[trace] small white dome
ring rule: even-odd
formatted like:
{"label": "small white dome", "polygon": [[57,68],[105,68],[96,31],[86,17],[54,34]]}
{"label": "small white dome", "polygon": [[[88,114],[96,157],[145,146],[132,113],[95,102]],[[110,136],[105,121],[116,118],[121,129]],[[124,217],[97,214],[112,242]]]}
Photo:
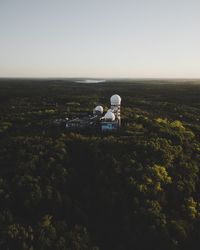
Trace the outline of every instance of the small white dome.
{"label": "small white dome", "polygon": [[115,116],[114,113],[113,113],[110,111],[109,111],[105,114],[105,118],[104,116],[105,120],[115,121],[113,120],[115,120]]}
{"label": "small white dome", "polygon": [[96,106],[95,109],[95,111],[97,111],[101,112],[102,115],[103,111],[103,107],[101,106]]}
{"label": "small white dome", "polygon": [[119,95],[115,94],[116,95],[111,96],[110,101],[112,106],[113,105],[120,105],[121,103],[121,97]]}
{"label": "small white dome", "polygon": [[112,109],[108,109],[107,112],[113,112],[113,110]]}

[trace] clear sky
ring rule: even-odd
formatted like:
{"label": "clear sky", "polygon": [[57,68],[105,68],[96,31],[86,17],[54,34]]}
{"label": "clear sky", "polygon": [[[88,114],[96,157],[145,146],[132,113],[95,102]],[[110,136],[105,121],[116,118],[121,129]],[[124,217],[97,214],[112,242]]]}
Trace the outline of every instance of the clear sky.
{"label": "clear sky", "polygon": [[0,77],[102,77],[165,78],[200,78],[200,0],[0,0]]}

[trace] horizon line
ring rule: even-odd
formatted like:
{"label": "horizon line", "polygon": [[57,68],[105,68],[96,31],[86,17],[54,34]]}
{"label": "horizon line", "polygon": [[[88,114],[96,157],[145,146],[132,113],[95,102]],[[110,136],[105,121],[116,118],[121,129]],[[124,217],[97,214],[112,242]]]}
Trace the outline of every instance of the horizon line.
{"label": "horizon line", "polygon": [[22,79],[45,79],[59,80],[70,79],[86,79],[103,80],[139,80],[198,80],[196,81],[200,80],[200,76],[199,78],[195,78],[191,77],[192,78],[173,77],[90,77],[92,76],[87,77],[83,76],[84,77],[55,77],[51,76],[51,77],[46,76],[38,77],[34,76],[34,77],[19,76],[15,76],[7,77],[8,76],[2,77],[0,75],[0,80],[3,79]]}

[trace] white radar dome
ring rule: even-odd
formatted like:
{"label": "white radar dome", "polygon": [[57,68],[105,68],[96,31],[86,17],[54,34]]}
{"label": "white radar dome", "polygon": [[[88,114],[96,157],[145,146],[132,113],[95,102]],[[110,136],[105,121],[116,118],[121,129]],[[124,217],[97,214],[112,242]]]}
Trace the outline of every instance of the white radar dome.
{"label": "white radar dome", "polygon": [[112,109],[108,109],[107,112],[113,112],[113,110]]}
{"label": "white radar dome", "polygon": [[110,101],[112,106],[113,105],[120,105],[121,103],[121,97],[119,95],[115,94],[116,95],[111,96]]}
{"label": "white radar dome", "polygon": [[95,109],[95,111],[97,111],[101,113],[102,115],[103,113],[103,107],[101,106],[96,106]]}
{"label": "white radar dome", "polygon": [[108,111],[105,115],[105,120],[107,120],[114,121],[115,119],[115,117],[114,113],[113,113],[110,111]]}

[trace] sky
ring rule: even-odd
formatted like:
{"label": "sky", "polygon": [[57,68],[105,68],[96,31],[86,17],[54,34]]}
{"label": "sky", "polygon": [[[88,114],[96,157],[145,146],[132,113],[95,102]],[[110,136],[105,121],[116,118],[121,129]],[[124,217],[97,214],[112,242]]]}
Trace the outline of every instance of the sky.
{"label": "sky", "polygon": [[124,78],[200,78],[200,0],[195,0],[0,0],[0,77],[63,77]]}

